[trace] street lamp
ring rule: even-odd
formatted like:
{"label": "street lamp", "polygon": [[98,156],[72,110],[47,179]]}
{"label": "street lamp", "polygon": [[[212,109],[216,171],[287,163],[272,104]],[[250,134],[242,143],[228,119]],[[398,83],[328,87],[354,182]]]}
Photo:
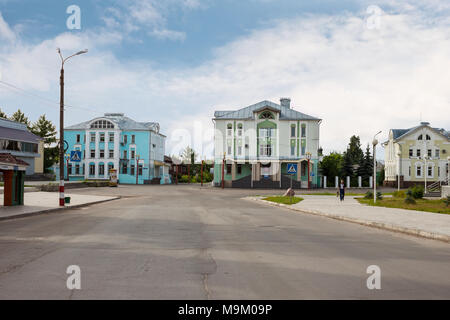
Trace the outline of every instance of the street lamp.
{"label": "street lamp", "polygon": [[377,135],[381,134],[382,131],[379,131],[378,133],[374,135],[373,142],[372,141],[373,147],[373,189],[374,189],[373,193],[374,199],[374,203],[376,203],[377,194],[376,193],[376,168],[376,145],[378,144],[378,140],[376,138]]}
{"label": "street lamp", "polygon": [[59,193],[60,191],[59,203],[60,207],[65,205],[64,198],[64,64],[66,61],[74,56],[83,54],[88,52],[87,49],[80,51],[66,58],[63,58],[60,48],[57,48],[57,51],[61,59],[60,84],[60,130],[59,153],[59,164],[60,178]]}
{"label": "street lamp", "polygon": [[308,175],[308,189],[310,189],[310,164],[311,154],[312,153],[308,152],[306,153],[306,157],[308,161],[308,171],[307,169]]}

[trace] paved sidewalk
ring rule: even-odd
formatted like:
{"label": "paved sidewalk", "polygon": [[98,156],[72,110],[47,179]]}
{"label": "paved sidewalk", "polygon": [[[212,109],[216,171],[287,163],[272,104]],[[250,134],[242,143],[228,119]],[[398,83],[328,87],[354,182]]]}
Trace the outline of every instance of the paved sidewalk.
{"label": "paved sidewalk", "polygon": [[[65,209],[59,207],[59,193],[55,192],[31,192],[24,195],[24,206],[20,206],[6,207],[2,206],[3,202],[3,194],[0,194],[0,220],[25,217],[27,216],[45,213],[52,211]],[[67,203],[65,208],[72,208],[113,200],[121,198],[117,196],[105,196],[74,194],[64,194],[72,199],[69,205]]]}
{"label": "paved sidewalk", "polygon": [[[423,237],[450,242],[450,215],[426,212],[392,208],[378,207],[369,206],[360,204],[354,197],[346,197],[345,201],[341,203],[337,197],[333,196],[322,196],[300,195],[304,200],[291,206],[285,205],[279,205],[291,209],[319,215],[360,224]],[[261,201],[263,200],[256,198],[252,199]],[[277,205],[266,201],[262,202]]]}

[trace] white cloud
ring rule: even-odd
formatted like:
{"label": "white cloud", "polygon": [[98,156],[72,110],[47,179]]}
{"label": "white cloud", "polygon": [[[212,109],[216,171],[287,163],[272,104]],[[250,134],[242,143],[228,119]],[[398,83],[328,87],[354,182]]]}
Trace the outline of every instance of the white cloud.
{"label": "white cloud", "polygon": [[[373,134],[382,129],[385,138],[389,128],[405,128],[417,125],[421,118],[435,126],[450,129],[450,91],[447,86],[450,81],[450,20],[434,15],[434,10],[386,10],[382,13],[380,29],[367,29],[365,11],[358,15],[348,13],[334,16],[322,15],[301,16],[288,20],[273,22],[271,26],[242,37],[216,50],[214,58],[198,67],[172,70],[155,68],[150,61],[120,61],[107,49],[109,43],[120,43],[124,34],[114,31],[105,31],[101,34],[87,33],[66,33],[36,45],[14,44],[0,50],[0,62],[6,70],[3,75],[8,81],[58,99],[58,58],[54,49],[59,46],[68,53],[87,47],[90,53],[73,59],[66,67],[66,99],[69,104],[81,106],[95,106],[92,113],[68,109],[67,124],[83,121],[102,112],[121,111],[135,119],[145,121],[160,121],[162,132],[168,135],[168,153],[178,153],[172,147],[179,147],[171,134],[184,128],[194,136],[195,121],[200,121],[204,129],[212,128],[213,110],[240,108],[267,99],[277,102],[280,96],[290,96],[296,110],[322,118],[321,144],[326,150],[344,150],[350,136],[354,134],[360,135],[363,145],[372,140]],[[20,101],[0,88],[3,101]],[[29,111],[40,115],[43,109]],[[51,118],[58,120],[56,112]]]}
{"label": "white cloud", "polygon": [[4,19],[1,12],[0,13],[0,39],[3,39],[9,41],[13,41],[16,39],[16,35],[14,31],[12,30],[8,24]]}

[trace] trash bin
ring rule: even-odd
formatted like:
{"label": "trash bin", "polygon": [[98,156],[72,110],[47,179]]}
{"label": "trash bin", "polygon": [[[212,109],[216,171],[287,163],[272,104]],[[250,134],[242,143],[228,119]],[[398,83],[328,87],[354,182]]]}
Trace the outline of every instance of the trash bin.
{"label": "trash bin", "polygon": [[71,197],[65,197],[64,200],[65,204],[70,204]]}

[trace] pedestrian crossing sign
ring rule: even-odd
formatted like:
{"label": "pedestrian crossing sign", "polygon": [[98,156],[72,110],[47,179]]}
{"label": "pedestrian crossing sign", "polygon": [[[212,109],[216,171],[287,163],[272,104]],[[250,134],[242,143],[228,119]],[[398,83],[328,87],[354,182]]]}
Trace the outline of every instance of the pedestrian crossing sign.
{"label": "pedestrian crossing sign", "polygon": [[70,161],[75,162],[81,162],[81,151],[71,151]]}
{"label": "pedestrian crossing sign", "polygon": [[297,172],[297,164],[295,163],[288,163],[287,166],[287,173],[290,174],[296,174]]}

